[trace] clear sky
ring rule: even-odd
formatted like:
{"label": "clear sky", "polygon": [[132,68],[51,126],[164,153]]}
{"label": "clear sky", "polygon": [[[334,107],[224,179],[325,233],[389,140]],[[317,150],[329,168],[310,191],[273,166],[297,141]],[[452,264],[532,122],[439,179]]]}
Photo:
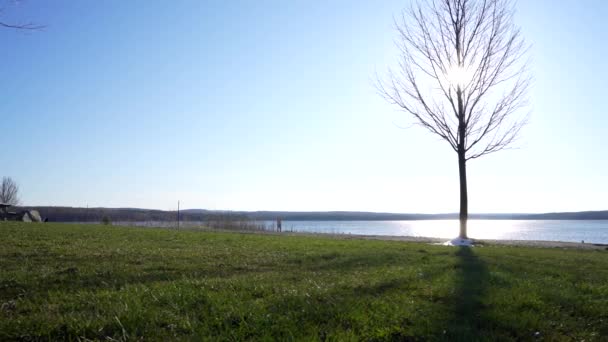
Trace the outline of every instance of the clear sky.
{"label": "clear sky", "polygon": [[[383,72],[397,61],[392,16],[408,5],[408,1],[302,1],[298,0],[250,1],[111,1],[31,0],[9,8],[2,16],[3,21],[32,21],[47,25],[44,31],[24,34],[5,29],[0,31],[3,50],[0,71],[4,85],[0,105],[0,175],[13,177],[20,185],[22,203],[29,205],[136,207],[174,209],[179,198],[184,208],[251,210],[350,210],[433,213],[458,211],[458,174],[456,154],[445,143],[416,125],[405,113],[398,112],[377,95],[373,85],[375,71]],[[607,110],[608,0],[519,1],[516,19],[532,49],[534,86],[531,95],[533,113],[516,150],[506,151],[469,162],[470,212],[534,212],[608,209],[608,116]]]}

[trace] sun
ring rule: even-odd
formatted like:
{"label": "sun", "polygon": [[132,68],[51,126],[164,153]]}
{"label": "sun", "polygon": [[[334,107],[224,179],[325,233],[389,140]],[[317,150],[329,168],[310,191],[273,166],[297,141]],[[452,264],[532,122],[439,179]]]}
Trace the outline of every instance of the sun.
{"label": "sun", "polygon": [[446,79],[448,83],[452,86],[456,88],[460,87],[461,88],[466,88],[471,81],[473,74],[463,66],[456,65],[449,68],[446,74]]}

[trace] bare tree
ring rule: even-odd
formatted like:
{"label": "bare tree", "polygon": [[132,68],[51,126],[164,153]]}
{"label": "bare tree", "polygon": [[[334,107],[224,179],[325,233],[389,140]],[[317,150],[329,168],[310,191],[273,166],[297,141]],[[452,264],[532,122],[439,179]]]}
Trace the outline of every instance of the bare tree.
{"label": "bare tree", "polygon": [[18,196],[19,189],[17,184],[9,177],[3,177],[2,182],[0,186],[0,203],[8,204],[14,206],[19,205],[20,202]]}
{"label": "bare tree", "polygon": [[394,22],[399,36],[396,42],[400,51],[399,68],[389,70],[387,79],[377,81],[378,92],[388,101],[414,117],[416,122],[449,143],[458,156],[460,192],[460,238],[467,239],[468,200],[466,166],[467,161],[511,147],[526,122],[527,115],[519,115],[521,109],[527,105],[527,92],[530,83],[525,56],[528,50],[518,28],[513,24],[514,4],[513,0],[430,0],[422,2],[417,1]]}

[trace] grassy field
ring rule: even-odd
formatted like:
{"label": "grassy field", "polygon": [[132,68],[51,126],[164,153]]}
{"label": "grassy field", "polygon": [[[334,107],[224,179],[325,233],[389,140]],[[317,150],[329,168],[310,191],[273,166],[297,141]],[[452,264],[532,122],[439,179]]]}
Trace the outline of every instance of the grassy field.
{"label": "grassy field", "polygon": [[488,246],[463,249],[416,243],[338,239],[334,238],[107,227],[95,225],[31,224],[4,222],[0,224],[0,340],[218,340],[365,340],[369,341],[402,340],[499,341],[503,340],[608,341],[608,250],[597,251]]}

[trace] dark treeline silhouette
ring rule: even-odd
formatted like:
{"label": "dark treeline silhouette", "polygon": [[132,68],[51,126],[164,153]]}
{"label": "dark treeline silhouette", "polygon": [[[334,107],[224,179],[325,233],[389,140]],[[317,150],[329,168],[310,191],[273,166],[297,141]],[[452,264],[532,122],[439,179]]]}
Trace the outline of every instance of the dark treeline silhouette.
{"label": "dark treeline silhouette", "polygon": [[[168,211],[144,209],[132,208],[91,208],[69,207],[41,207],[23,207],[23,209],[31,209],[38,210],[41,216],[53,222],[101,222],[103,218],[108,218],[113,222],[118,222],[122,221],[131,222],[158,221],[177,221],[177,211]],[[180,213],[180,219],[184,221],[200,221],[206,216],[201,213]]]}
{"label": "dark treeline silhouette", "polygon": [[[311,212],[263,211],[250,212],[246,211],[229,211],[194,209],[180,210],[180,221],[224,221],[228,218],[232,220],[252,220],[257,221],[264,220],[273,221],[279,219],[291,221],[360,220],[428,220],[459,219],[458,213],[437,214],[411,214],[343,211]],[[90,208],[68,207],[38,207],[23,207],[18,209],[38,210],[43,218],[47,218],[53,222],[100,222],[105,216],[113,222],[177,221],[177,211],[168,211],[132,208]],[[476,219],[541,220],[608,220],[608,210],[606,211],[566,212],[558,213],[526,214],[471,214],[469,218]]]}

